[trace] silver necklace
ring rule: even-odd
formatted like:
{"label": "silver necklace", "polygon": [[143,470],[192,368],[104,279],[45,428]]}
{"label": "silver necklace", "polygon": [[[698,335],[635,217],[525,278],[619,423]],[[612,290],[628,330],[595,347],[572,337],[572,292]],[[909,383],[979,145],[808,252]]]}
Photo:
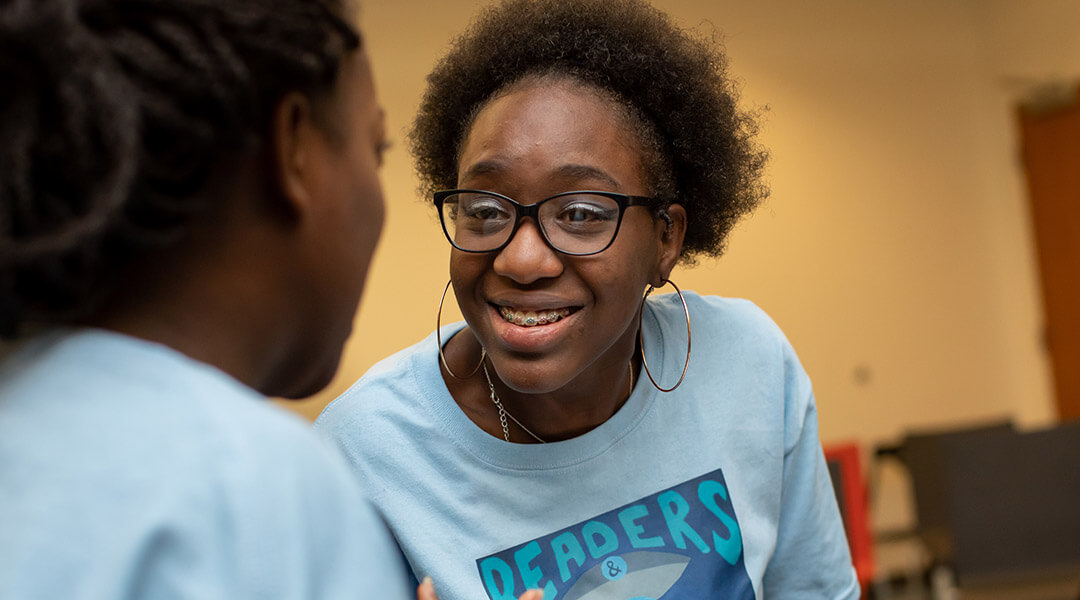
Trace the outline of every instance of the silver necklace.
{"label": "silver necklace", "polygon": [[[497,408],[501,427],[506,442],[510,442],[507,418],[511,420],[530,436],[538,442],[547,444],[548,443],[526,427],[516,418],[505,409],[494,388],[493,384],[486,366],[486,361],[482,361],[483,371],[490,393],[490,397],[492,401]],[[629,381],[630,393],[632,393],[633,387],[633,370],[631,361],[629,373]]]}
{"label": "silver necklace", "polygon": [[517,419],[505,409],[501,401],[495,391],[485,363],[483,365],[483,370],[490,393],[490,398],[497,408],[501,426],[504,436],[504,440],[508,442],[510,441],[508,430],[507,416],[514,421],[520,428],[537,441],[541,443],[547,442],[527,428]]}

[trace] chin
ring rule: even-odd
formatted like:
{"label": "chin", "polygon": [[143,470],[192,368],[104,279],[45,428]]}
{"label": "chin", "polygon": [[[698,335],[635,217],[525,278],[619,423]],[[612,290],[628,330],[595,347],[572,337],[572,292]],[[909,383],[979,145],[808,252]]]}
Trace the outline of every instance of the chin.
{"label": "chin", "polygon": [[287,400],[301,400],[309,397],[325,389],[333,379],[334,371],[329,373],[316,379],[303,382],[303,385],[294,385],[285,389],[279,389],[273,392],[263,391],[265,395],[277,397]]}
{"label": "chin", "polygon": [[497,375],[507,387],[521,393],[532,394],[552,393],[572,382],[575,374],[559,372],[562,361],[561,356],[550,357],[545,361],[533,357],[501,356],[489,354]]}
{"label": "chin", "polygon": [[332,323],[309,323],[305,329],[316,335],[309,335],[299,340],[279,355],[276,367],[266,380],[267,386],[273,388],[272,392],[261,390],[265,394],[289,400],[300,400],[318,393],[329,385],[338,371],[346,343],[352,331],[352,313],[348,313],[349,317],[340,319]]}
{"label": "chin", "polygon": [[340,351],[332,353],[332,360],[328,359],[316,364],[306,364],[296,361],[286,366],[294,368],[281,369],[272,381],[268,381],[259,391],[265,395],[290,400],[299,400],[310,397],[326,388],[333,379],[338,369],[341,354]]}

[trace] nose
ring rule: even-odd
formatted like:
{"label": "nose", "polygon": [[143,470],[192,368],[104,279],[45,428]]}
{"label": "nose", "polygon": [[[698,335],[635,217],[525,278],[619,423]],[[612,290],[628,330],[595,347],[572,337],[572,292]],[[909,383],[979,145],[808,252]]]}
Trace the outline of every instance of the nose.
{"label": "nose", "polygon": [[544,278],[558,277],[563,269],[563,263],[558,253],[547,244],[534,220],[526,218],[521,224],[511,240],[495,257],[493,268],[497,274],[507,277],[520,284],[528,284]]}

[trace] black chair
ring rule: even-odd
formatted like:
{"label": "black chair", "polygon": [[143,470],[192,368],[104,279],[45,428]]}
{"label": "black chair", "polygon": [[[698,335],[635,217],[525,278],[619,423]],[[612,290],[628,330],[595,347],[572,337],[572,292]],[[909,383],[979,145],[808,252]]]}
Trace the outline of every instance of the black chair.
{"label": "black chair", "polygon": [[[995,588],[1056,580],[1080,584],[1080,422],[1032,432],[1018,433],[1009,422],[965,430],[911,434],[893,451],[911,473],[918,521],[916,533],[924,543],[935,564],[950,566],[961,589],[983,587]],[[1073,598],[1075,591],[1065,596],[1049,595],[1044,597]]]}

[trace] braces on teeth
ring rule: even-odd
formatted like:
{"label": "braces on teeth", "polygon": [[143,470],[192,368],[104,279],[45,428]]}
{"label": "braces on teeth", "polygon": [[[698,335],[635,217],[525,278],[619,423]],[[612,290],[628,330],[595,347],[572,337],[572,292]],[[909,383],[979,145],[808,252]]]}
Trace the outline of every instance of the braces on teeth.
{"label": "braces on teeth", "polygon": [[499,307],[500,314],[506,321],[520,326],[529,327],[553,323],[570,314],[570,310],[565,308],[555,310],[535,312],[534,311],[522,312],[515,311],[507,307]]}

